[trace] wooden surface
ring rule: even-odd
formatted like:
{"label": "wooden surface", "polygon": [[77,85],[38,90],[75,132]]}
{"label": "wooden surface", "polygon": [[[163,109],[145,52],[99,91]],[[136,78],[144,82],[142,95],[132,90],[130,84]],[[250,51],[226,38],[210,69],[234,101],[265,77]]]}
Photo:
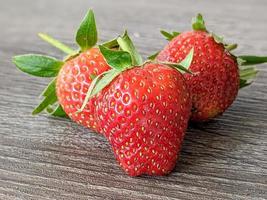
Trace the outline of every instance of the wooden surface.
{"label": "wooden surface", "polygon": [[74,45],[73,38],[75,29],[88,8],[94,8],[102,40],[111,39],[125,28],[129,30],[142,54],[146,56],[162,47],[165,43],[158,32],[161,27],[170,30],[185,30],[190,28],[190,18],[198,12],[203,12],[210,30],[223,34],[232,41],[238,42],[240,47],[237,53],[267,54],[267,12],[266,14],[267,2],[263,0],[252,1],[248,0],[224,1],[207,0],[203,1],[190,0],[184,1],[170,0],[166,1],[158,0],[149,1],[113,0],[75,1],[67,0],[48,1],[25,0],[1,0],[0,5],[0,143],[0,199],[6,200],[21,199],[124,199],[261,199],[267,199],[267,67],[263,65],[259,66],[260,72],[255,83],[251,86],[242,90],[233,106],[221,117],[209,123],[189,126],[180,159],[173,173],[164,177],[144,177],[132,178],[125,175],[116,162],[107,141],[102,137],[68,120],[52,118],[43,115],[34,117],[29,114],[38,101],[37,97],[48,81],[30,77],[18,71],[10,61],[12,56],[32,52],[53,55],[60,58],[62,54],[37,38],[36,34],[40,31],[48,33],[70,45]]}

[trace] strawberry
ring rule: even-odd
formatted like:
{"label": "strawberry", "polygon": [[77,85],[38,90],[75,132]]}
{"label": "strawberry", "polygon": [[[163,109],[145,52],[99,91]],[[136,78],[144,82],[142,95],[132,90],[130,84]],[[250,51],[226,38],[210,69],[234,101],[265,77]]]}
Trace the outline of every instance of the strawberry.
{"label": "strawberry", "polygon": [[254,61],[250,64],[260,63],[261,58],[253,56],[244,56],[236,57],[229,52],[238,46],[236,44],[230,45],[223,43],[222,39],[213,33],[207,32],[202,16],[199,14],[193,21],[193,31],[179,33],[177,32],[169,33],[165,31],[161,31],[164,36],[170,41],[166,47],[157,55],[156,59],[160,61],[180,62],[185,56],[191,48],[194,48],[194,58],[192,64],[188,69],[194,73],[194,75],[185,74],[185,78],[192,94],[192,103],[193,103],[191,120],[196,121],[207,121],[221,114],[232,104],[236,97],[239,89],[249,84],[249,80],[255,76],[257,72],[253,67],[246,68],[237,66],[243,59],[243,64],[248,64],[247,61],[252,60]]}
{"label": "strawberry", "polygon": [[[76,122],[94,130],[98,132],[100,131],[94,113],[94,105],[95,99],[93,98],[84,105],[83,104],[86,97],[86,94],[91,84],[93,78],[110,69],[99,50],[95,45],[97,41],[97,31],[93,12],[90,10],[82,22],[76,34],[76,43],[80,46],[80,50],[76,51],[49,36],[45,34],[38,34],[41,38],[68,54],[67,58],[65,60],[61,61],[51,57],[40,55],[32,54],[17,56],[13,57],[13,61],[19,69],[29,74],[41,77],[55,77],[42,94],[44,98],[40,104],[34,109],[33,114],[37,114],[45,110],[55,116],[69,117]],[[111,48],[117,45],[116,40],[111,41],[103,44],[103,45]],[[83,106],[83,111],[79,111]]]}
{"label": "strawberry", "polygon": [[174,168],[187,126],[191,107],[191,101],[184,78],[177,70],[165,65],[149,63],[142,67],[136,67],[126,71],[119,75],[101,94],[101,100],[97,102],[96,113],[99,119],[100,125],[103,129],[105,135],[108,139],[115,153],[115,156],[124,170],[131,176],[137,176],[142,174],[155,175],[163,175],[168,173]]}
{"label": "strawberry", "polygon": [[[158,63],[148,62],[143,64],[140,56],[134,47],[129,37],[126,35],[123,37],[119,37],[118,42],[122,51],[112,51],[100,45],[100,50],[107,62],[112,68],[103,75],[97,77],[98,79],[88,92],[90,100],[96,97],[95,106],[95,114],[104,135],[110,143],[114,152],[116,158],[123,169],[131,176],[136,176],[144,174],[153,175],[162,175],[167,174],[174,168],[186,130],[191,108],[191,98],[182,74],[176,69],[180,67],[169,63],[169,66]],[[193,50],[182,63],[182,69],[188,68],[192,60]]]}
{"label": "strawberry", "polygon": [[56,86],[56,92],[58,99],[59,103],[70,118],[76,122],[84,126],[92,129],[98,132],[100,131],[100,129],[95,118],[95,98],[90,99],[87,103],[85,107],[81,112],[76,112],[81,108],[86,96],[86,94],[94,77],[110,69],[103,57],[98,48],[92,48],[84,52],[80,53],[80,55],[66,62],[61,69],[57,77]]}
{"label": "strawberry", "polygon": [[207,120],[216,116],[225,111],[232,103],[236,97],[239,86],[239,76],[237,63],[234,57],[225,50],[222,44],[218,44],[209,33],[202,31],[191,31],[182,33],[173,39],[163,51],[161,51],[157,58],[158,60],[163,61],[180,62],[192,47],[195,47],[194,57],[192,65],[190,66],[190,70],[196,74],[192,75],[184,75],[190,88],[193,98],[192,120]]}

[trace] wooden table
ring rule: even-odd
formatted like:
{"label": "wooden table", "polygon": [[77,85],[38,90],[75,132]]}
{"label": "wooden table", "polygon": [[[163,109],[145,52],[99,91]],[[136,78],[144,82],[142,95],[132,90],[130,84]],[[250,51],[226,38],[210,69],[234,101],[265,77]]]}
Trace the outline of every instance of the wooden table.
{"label": "wooden table", "polygon": [[129,30],[144,57],[161,48],[166,43],[159,33],[160,28],[171,30],[185,30],[190,28],[190,18],[200,11],[204,14],[209,29],[225,35],[229,42],[236,41],[241,45],[237,53],[267,54],[267,4],[266,0],[251,1],[247,0],[225,1],[216,1],[210,0],[200,1],[190,0],[184,1],[170,0],[166,1],[158,0],[149,1],[113,0],[75,1],[67,0],[47,1],[25,0],[9,0],[0,2],[0,165],[0,200],[23,199],[138,199],[267,199],[267,70],[266,65],[259,66],[260,73],[253,85],[240,91],[237,99],[232,107],[221,117],[206,124],[190,125],[177,166],[169,176],[161,177],[142,177],[132,178],[124,174],[116,162],[107,141],[102,137],[68,120],[53,118],[42,115],[33,117],[30,113],[38,101],[37,97],[49,80],[33,78],[19,72],[11,62],[11,56],[33,52],[54,55],[60,58],[62,54],[39,39],[36,35],[39,31],[46,32],[70,45],[74,45],[74,32],[88,8],[93,8],[96,14],[101,40],[113,38],[125,28]]}

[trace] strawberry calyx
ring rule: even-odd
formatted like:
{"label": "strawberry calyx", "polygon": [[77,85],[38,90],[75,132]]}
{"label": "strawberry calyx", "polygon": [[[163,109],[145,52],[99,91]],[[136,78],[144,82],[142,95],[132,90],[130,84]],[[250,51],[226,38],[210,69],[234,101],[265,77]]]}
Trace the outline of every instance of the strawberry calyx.
{"label": "strawberry calyx", "polygon": [[206,27],[204,19],[202,15],[203,14],[198,13],[197,16],[192,18],[192,23],[191,21],[192,27],[192,29],[196,31],[204,31],[210,34],[213,38],[218,44],[222,44],[226,50],[227,49],[229,52],[237,48],[237,44],[229,44],[224,42],[224,40],[223,36],[220,36],[216,34],[213,32],[209,32],[207,28]]}
{"label": "strawberry calyx", "polygon": [[258,70],[252,65],[258,64],[262,64],[267,62],[267,56],[258,56],[246,55],[242,55],[237,57],[236,57],[238,64],[239,68],[240,82],[239,88],[243,88],[251,84],[253,79],[255,78],[258,72]]}
{"label": "strawberry calyx", "polygon": [[198,12],[197,16],[192,18],[192,26],[193,30],[195,30],[206,31],[207,33],[206,25],[205,27],[205,22],[202,15],[199,13]]}
{"label": "strawberry calyx", "polygon": [[164,30],[160,30],[160,33],[164,36],[166,40],[170,41],[174,38],[180,34],[180,32],[172,31],[174,32],[168,32]]}
{"label": "strawberry calyx", "polygon": [[188,55],[179,63],[164,62],[148,60],[144,62],[143,61],[141,56],[138,52],[128,34],[126,30],[125,33],[117,38],[117,43],[119,47],[116,50],[108,48],[104,45],[99,45],[99,49],[104,58],[108,64],[112,68],[108,71],[106,71],[99,75],[94,78],[88,90],[84,101],[81,107],[77,112],[82,112],[88,102],[92,97],[96,95],[107,86],[119,75],[124,71],[131,69],[135,67],[142,67],[149,63],[162,64],[167,65],[171,67],[176,69],[181,72],[192,73],[188,69],[193,59],[194,49],[192,48]]}
{"label": "strawberry calyx", "polygon": [[[39,77],[54,77],[52,81],[48,85],[42,93],[41,96],[43,98],[37,107],[33,110],[32,114],[35,115],[45,111],[49,114],[53,116],[64,117],[68,117],[58,102],[56,91],[56,78],[60,70],[65,62],[76,57],[82,52],[87,50],[95,46],[98,39],[97,34],[98,36],[94,14],[92,10],[89,10],[82,21],[76,33],[76,42],[80,49],[76,50],[63,43],[44,33],[39,33],[38,35],[40,38],[56,48],[60,50],[67,55],[64,59],[60,60],[50,56],[35,54],[29,54],[14,56],[12,60],[16,67],[22,71],[31,75]],[[101,44],[109,48],[114,48],[118,47],[117,38]]]}
{"label": "strawberry calyx", "polygon": [[[253,65],[258,64],[262,64],[267,62],[267,56],[263,56],[245,55],[236,56],[231,52],[239,46],[236,43],[230,44],[224,42],[224,38],[223,37],[216,34],[207,30],[203,16],[201,14],[197,14],[197,16],[192,18],[192,29],[196,31],[204,31],[210,34],[216,42],[223,45],[226,51],[228,51],[231,55],[235,57],[238,64],[239,70],[240,80],[239,89],[240,89],[247,86],[251,84],[255,78],[258,71]],[[165,37],[165,39],[169,41],[176,37],[181,33],[179,32],[168,32],[164,30],[160,30],[161,34]],[[156,53],[148,57],[148,59],[154,60],[157,56],[159,52],[156,52]]]}

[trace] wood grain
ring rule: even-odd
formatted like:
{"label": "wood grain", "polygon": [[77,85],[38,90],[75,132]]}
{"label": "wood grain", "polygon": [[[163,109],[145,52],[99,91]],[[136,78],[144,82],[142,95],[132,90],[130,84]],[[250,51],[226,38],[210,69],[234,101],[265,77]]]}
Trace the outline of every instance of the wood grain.
{"label": "wood grain", "polygon": [[0,162],[0,199],[6,200],[35,199],[41,200],[58,199],[194,199],[267,199],[267,66],[259,66],[260,73],[252,86],[242,90],[233,106],[221,117],[205,124],[191,124],[188,130],[180,158],[173,173],[164,177],[143,177],[131,178],[124,174],[115,161],[109,145],[103,137],[68,120],[48,117],[44,115],[34,117],[29,114],[38,101],[37,97],[48,81],[30,77],[18,71],[11,62],[11,56],[32,52],[53,55],[60,58],[62,54],[37,38],[36,34],[40,31],[48,33],[73,46],[74,31],[88,8],[94,8],[102,40],[111,39],[127,27],[142,54],[146,56],[160,49],[166,43],[159,34],[160,28],[171,30],[184,30],[189,29],[190,18],[198,12],[204,13],[209,29],[223,34],[231,42],[236,41],[241,45],[237,53],[247,54],[252,53],[262,55],[267,54],[266,26],[267,16],[266,12],[267,2],[263,0],[252,1],[246,0],[224,1],[198,1],[194,0],[182,1],[171,0],[167,1],[155,0],[151,1],[109,0],[78,1],[64,0],[51,1],[17,0],[1,1],[0,10]]}

